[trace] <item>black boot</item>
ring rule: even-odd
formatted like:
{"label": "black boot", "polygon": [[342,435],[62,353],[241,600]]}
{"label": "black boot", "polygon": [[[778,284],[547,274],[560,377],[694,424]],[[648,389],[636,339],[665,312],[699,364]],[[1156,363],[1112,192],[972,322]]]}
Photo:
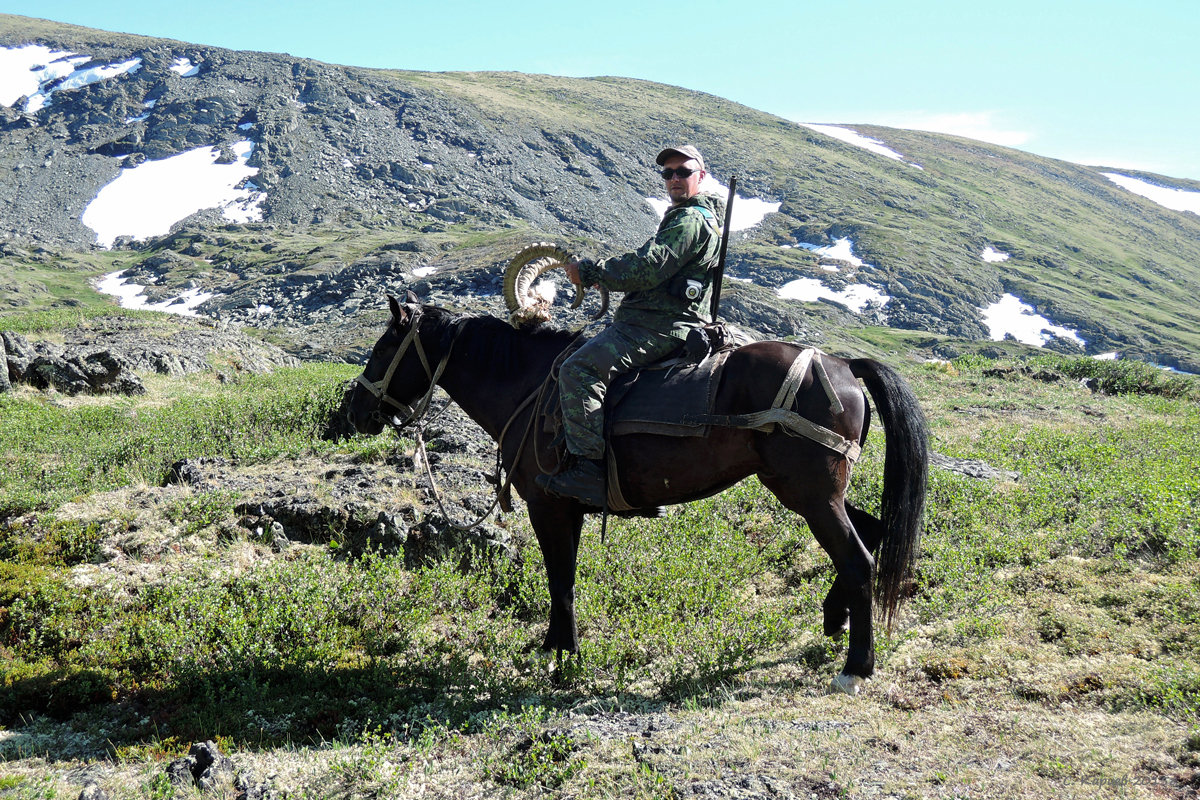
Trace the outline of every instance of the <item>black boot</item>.
{"label": "black boot", "polygon": [[573,457],[573,462],[564,469],[553,475],[538,475],[535,480],[538,486],[548,493],[562,498],[573,499],[590,506],[600,508],[604,507],[604,464],[603,459],[594,460],[581,457]]}

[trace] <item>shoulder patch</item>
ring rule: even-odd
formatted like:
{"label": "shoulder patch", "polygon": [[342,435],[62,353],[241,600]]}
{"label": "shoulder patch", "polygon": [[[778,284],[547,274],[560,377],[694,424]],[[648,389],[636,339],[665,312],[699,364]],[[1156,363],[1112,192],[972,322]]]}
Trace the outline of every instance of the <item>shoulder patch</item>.
{"label": "shoulder patch", "polygon": [[712,211],[703,206],[696,205],[694,206],[687,206],[688,209],[699,212],[704,220],[706,225],[714,235],[719,237],[721,235],[722,221],[718,219]]}

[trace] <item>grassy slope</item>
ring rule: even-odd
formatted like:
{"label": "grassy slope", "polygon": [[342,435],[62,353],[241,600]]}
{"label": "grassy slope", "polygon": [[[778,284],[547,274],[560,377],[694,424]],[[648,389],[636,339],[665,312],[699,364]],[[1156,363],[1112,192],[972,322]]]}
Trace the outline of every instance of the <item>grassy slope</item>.
{"label": "grassy slope", "polygon": [[[808,534],[752,483],[658,524],[614,524],[606,546],[589,526],[580,571],[580,612],[589,654],[574,681],[555,687],[520,654],[546,622],[541,570],[522,517],[505,522],[528,556],[515,570],[462,575],[455,560],[413,571],[386,557],[350,562],[321,545],[280,556],[234,525],[225,496],[201,493],[189,504],[149,509],[144,548],[113,562],[98,555],[104,546],[129,539],[133,509],[113,506],[189,447],[215,454],[250,435],[260,457],[308,452],[312,435],[293,426],[317,410],[288,385],[328,383],[324,368],[242,388],[157,382],[145,400],[64,404],[23,391],[0,400],[4,453],[3,509],[37,511],[16,527],[3,522],[0,651],[6,697],[73,719],[14,722],[0,733],[0,796],[77,797],[80,761],[91,765],[112,797],[166,796],[162,768],[193,739],[215,737],[239,764],[302,796],[416,795],[466,797],[507,789],[518,797],[558,790],[593,797],[664,796],[730,775],[825,796],[890,792],[902,797],[1189,796],[1200,759],[1200,624],[1195,455],[1200,435],[1195,400],[1095,396],[1070,383],[988,378],[968,359],[954,369],[906,367],[933,423],[937,450],[1020,471],[1019,482],[996,484],[935,472],[918,589],[895,639],[881,641],[881,674],[859,701],[820,694],[843,654],[819,636],[819,601],[832,575]],[[862,127],[926,168],[915,171],[714,97],[624,79],[582,81],[525,75],[397,73],[396,80],[433,87],[566,133],[582,119],[622,143],[629,118],[664,136],[713,141],[709,159],[738,173],[746,191],[784,201],[784,211],[746,251],[763,260],[780,258],[773,243],[850,233],[863,257],[924,291],[962,290],[972,303],[1011,289],[1063,324],[1088,318],[1158,351],[1196,348],[1197,223],[1118,189],[1093,170],[948,137]],[[5,259],[0,279],[32,302],[0,327],[46,331],[112,307],[86,288],[85,281],[143,253]],[[246,231],[231,233],[228,256],[265,268],[289,258],[353,260],[399,235],[323,230],[285,238],[273,253]],[[512,234],[459,231],[438,256],[465,267],[504,259]],[[905,352],[940,336],[848,326],[832,341],[869,353]],[[861,500],[870,507],[882,451],[875,440],[859,472]],[[164,568],[148,584],[122,583],[122,566]],[[171,549],[188,517],[203,556]],[[120,446],[136,417],[152,420],[139,449]],[[247,415],[248,387],[274,410],[265,423]],[[1015,258],[987,266],[976,255],[989,242]],[[638,714],[630,731],[601,735],[619,712]],[[335,456],[379,458],[371,448],[355,444]],[[699,108],[686,125],[664,109]],[[37,452],[29,433],[58,444]],[[572,729],[581,717],[600,734]]]}
{"label": "grassy slope", "polygon": [[[605,545],[590,523],[580,563],[579,612],[588,657],[565,683],[554,684],[522,654],[546,622],[542,570],[523,515],[504,518],[525,557],[516,564],[459,572],[465,553],[412,570],[387,555],[345,558],[335,544],[294,547],[280,555],[238,526],[219,490],[153,507],[157,464],[194,452],[256,458],[303,457],[336,376],[317,367],[224,388],[205,378],[154,382],[146,399],[56,403],[26,391],[0,400],[0,436],[19,473],[44,479],[4,485],[3,507],[41,510],[3,523],[0,633],[7,711],[38,707],[52,716],[0,730],[7,797],[73,797],[79,792],[75,758],[88,762],[112,798],[159,792],[166,759],[211,736],[244,767],[303,797],[412,796],[422,782],[431,796],[476,796],[507,788],[516,796],[539,796],[547,788],[585,797],[671,796],[732,774],[751,781],[773,780],[793,792],[991,797],[1095,796],[1115,785],[1128,797],[1185,796],[1200,760],[1199,529],[1200,486],[1191,460],[1200,442],[1196,399],[1094,395],[1070,379],[1048,384],[1019,373],[992,379],[977,358],[954,364],[906,369],[931,418],[936,450],[1018,471],[1020,481],[995,483],[935,471],[916,590],[895,637],[880,639],[880,675],[858,700],[822,696],[842,649],[819,636],[819,602],[833,575],[808,532],[752,481],[662,521],[613,524]],[[855,495],[866,508],[877,502],[883,448],[876,433],[857,472]],[[1076,361],[1109,377],[1166,385],[1154,371]],[[88,448],[84,442],[120,444],[132,417],[142,418],[146,448]],[[381,458],[364,442],[321,457]],[[39,428],[38,449],[25,432]]]}

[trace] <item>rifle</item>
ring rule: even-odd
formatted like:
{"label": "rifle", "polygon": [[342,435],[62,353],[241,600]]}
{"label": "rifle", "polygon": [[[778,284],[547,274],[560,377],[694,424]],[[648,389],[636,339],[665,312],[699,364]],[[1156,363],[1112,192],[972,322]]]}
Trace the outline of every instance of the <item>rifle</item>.
{"label": "rifle", "polygon": [[715,278],[713,285],[713,292],[711,302],[710,315],[713,322],[717,321],[721,291],[730,231],[731,219],[737,179],[736,175],[730,177],[726,208]]}

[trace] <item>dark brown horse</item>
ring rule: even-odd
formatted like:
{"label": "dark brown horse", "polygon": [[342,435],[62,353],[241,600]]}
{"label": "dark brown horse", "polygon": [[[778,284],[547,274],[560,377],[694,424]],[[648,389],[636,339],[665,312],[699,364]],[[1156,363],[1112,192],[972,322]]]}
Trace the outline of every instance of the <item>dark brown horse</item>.
{"label": "dark brown horse", "polygon": [[[622,493],[629,504],[642,509],[687,502],[713,495],[753,474],[789,509],[803,517],[835,566],[837,576],[823,604],[825,633],[832,637],[849,628],[848,658],[832,687],[855,694],[874,670],[873,593],[890,625],[910,577],[920,532],[928,459],[926,422],[914,395],[895,371],[871,359],[844,360],[827,356],[822,359],[843,411],[833,413],[829,396],[809,372],[801,383],[791,410],[853,442],[864,442],[870,414],[859,380],[865,382],[887,433],[881,520],[845,502],[852,464],[840,454],[808,438],[737,428],[714,428],[708,437],[673,437],[634,433],[613,438],[610,451],[620,467]],[[544,558],[551,600],[549,627],[542,646],[546,651],[578,652],[574,596],[577,555],[584,515],[597,510],[544,493],[535,483],[540,464],[555,464],[554,447],[538,425],[522,450],[535,396],[556,359],[574,338],[571,333],[545,328],[518,331],[496,317],[456,315],[436,307],[420,305],[411,292],[404,306],[389,296],[392,320],[375,346],[351,397],[351,420],[359,432],[378,434],[393,416],[406,420],[422,413],[436,383],[499,444],[503,466],[526,506]],[[716,397],[716,414],[748,414],[769,408],[798,350],[785,342],[761,342],[742,347],[729,356]]]}

